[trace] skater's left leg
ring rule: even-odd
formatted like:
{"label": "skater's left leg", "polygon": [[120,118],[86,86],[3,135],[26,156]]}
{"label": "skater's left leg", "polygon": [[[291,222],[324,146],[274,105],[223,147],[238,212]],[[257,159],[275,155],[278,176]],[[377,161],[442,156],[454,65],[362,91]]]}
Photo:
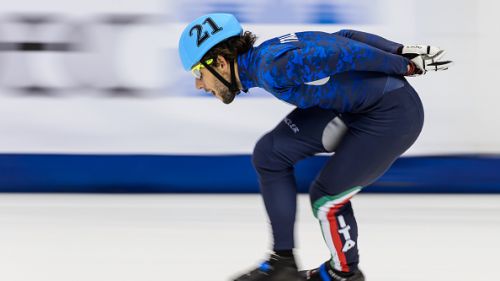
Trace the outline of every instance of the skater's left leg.
{"label": "skater's left leg", "polygon": [[364,136],[362,133],[350,131],[344,138],[335,155],[331,156],[318,176],[311,186],[310,195],[315,217],[319,220],[323,236],[331,254],[331,264],[334,269],[340,272],[356,272],[359,261],[357,238],[358,234],[357,224],[352,207],[351,198],[382,175],[403,151],[387,151],[387,147],[392,150],[394,146],[386,146],[390,143],[383,139]]}
{"label": "skater's left leg", "polygon": [[[331,261],[323,267],[323,274],[331,273],[341,278],[351,281],[364,279],[357,268],[359,261],[357,242],[358,230],[350,199],[364,187],[372,183],[384,173],[400,155],[412,145],[420,133],[423,123],[423,112],[418,97],[411,87],[406,87],[398,91],[386,94],[386,98],[378,104],[378,110],[370,114],[348,115],[343,116],[349,128],[336,150],[335,155],[331,156],[311,187],[310,192],[314,213],[320,222],[323,235],[331,253]],[[314,276],[308,280],[330,280],[325,278],[319,279],[317,269]]]}
{"label": "skater's left leg", "polygon": [[[334,281],[333,275],[348,280],[364,280],[362,275],[358,268],[359,259],[358,248],[358,229],[352,206],[351,199],[356,194],[365,186],[370,184],[383,174],[404,150],[393,138],[383,138],[367,136],[362,133],[350,131],[344,138],[335,155],[331,157],[311,187],[310,194],[314,213],[320,224],[324,239],[331,253],[331,261],[323,266],[323,274],[329,274]],[[310,277],[310,280],[322,280],[316,279]]]}

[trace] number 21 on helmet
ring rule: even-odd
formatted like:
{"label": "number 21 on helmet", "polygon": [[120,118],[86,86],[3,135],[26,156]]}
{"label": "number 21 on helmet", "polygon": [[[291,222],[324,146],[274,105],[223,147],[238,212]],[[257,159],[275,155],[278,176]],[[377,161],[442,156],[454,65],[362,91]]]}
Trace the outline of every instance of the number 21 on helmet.
{"label": "number 21 on helmet", "polygon": [[240,35],[243,31],[241,24],[238,21],[232,14],[220,13],[215,13],[202,16],[191,22],[183,31],[179,41],[179,53],[184,69],[187,71],[191,70],[211,48],[228,38]]}

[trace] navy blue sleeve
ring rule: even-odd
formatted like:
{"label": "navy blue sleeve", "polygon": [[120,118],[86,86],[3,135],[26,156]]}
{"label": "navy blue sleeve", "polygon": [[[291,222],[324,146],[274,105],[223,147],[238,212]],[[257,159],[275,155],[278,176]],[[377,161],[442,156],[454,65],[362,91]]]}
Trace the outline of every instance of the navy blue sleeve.
{"label": "navy blue sleeve", "polygon": [[272,56],[272,60],[268,60],[266,64],[261,71],[268,72],[264,77],[271,80],[275,87],[291,87],[318,80],[343,72],[354,71],[362,71],[377,72],[392,75],[402,75],[406,74],[409,60],[401,56],[392,54],[382,50],[360,42],[333,34],[317,33],[309,33],[299,37],[302,43],[296,45],[296,48],[291,49],[276,56]]}
{"label": "navy blue sleeve", "polygon": [[344,29],[339,31],[334,34],[348,38],[360,42],[367,44],[374,47],[385,51],[393,54],[397,54],[399,48],[403,47],[403,45],[399,43],[393,42],[377,35],[372,34],[364,32],[353,30]]}

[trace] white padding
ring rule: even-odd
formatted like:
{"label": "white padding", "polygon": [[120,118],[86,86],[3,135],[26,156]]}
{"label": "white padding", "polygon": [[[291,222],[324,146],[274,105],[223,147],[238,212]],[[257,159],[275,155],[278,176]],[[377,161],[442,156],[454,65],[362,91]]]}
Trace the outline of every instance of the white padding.
{"label": "white padding", "polygon": [[340,118],[337,117],[328,123],[323,132],[322,141],[324,148],[329,152],[333,152],[340,142],[342,138],[346,133],[348,128]]}

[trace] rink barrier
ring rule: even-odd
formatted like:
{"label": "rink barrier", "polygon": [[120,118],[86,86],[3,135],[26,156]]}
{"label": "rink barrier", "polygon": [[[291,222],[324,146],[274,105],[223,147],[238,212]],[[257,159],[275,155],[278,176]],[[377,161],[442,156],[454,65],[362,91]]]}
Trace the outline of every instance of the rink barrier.
{"label": "rink barrier", "polygon": [[[73,155],[41,154],[0,154],[0,192],[65,192],[88,193],[258,193],[258,184],[256,175],[252,167],[250,155],[192,156],[144,155]],[[404,157],[397,160],[387,173],[372,185],[363,189],[363,192],[378,193],[500,193],[500,155],[456,155],[454,156],[432,156]],[[314,178],[328,157],[319,156],[304,160],[297,164],[296,171],[297,181],[300,192],[306,192],[310,183]]]}

